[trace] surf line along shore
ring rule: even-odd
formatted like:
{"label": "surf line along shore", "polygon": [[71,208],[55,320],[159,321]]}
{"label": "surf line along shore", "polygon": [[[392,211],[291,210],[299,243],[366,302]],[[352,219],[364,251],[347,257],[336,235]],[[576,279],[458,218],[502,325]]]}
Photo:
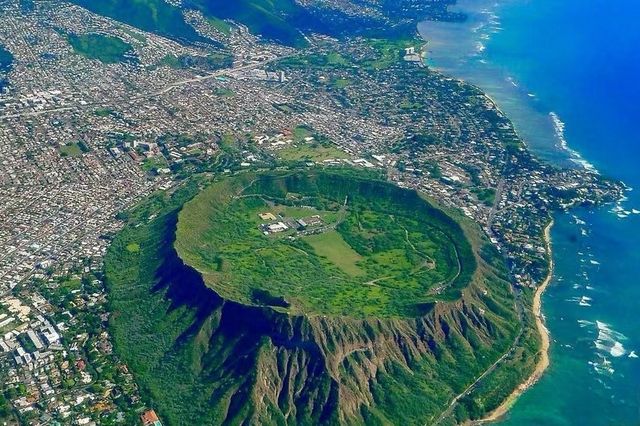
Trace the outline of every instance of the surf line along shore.
{"label": "surf line along shore", "polygon": [[552,255],[551,242],[551,230],[555,221],[551,220],[544,229],[544,239],[547,253],[549,257],[549,266],[548,273],[544,280],[536,289],[533,300],[532,309],[535,317],[536,327],[541,339],[541,344],[539,352],[540,357],[532,374],[511,393],[503,403],[481,420],[472,423],[479,424],[494,422],[500,419],[506,414],[516,401],[524,392],[538,381],[549,365],[549,357],[550,337],[549,332],[545,325],[541,307],[541,297],[549,285],[552,279],[554,270],[554,263]]}

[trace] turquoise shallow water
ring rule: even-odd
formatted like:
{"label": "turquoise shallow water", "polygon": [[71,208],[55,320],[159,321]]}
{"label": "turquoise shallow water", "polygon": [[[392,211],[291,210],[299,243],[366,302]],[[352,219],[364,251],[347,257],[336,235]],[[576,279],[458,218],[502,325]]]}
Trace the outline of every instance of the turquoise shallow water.
{"label": "turquoise shallow water", "polygon": [[[574,0],[462,0],[456,7],[470,13],[466,24],[422,23],[419,30],[430,43],[430,63],[443,71],[478,85],[490,95],[510,117],[531,149],[545,160],[561,165],[594,167],[602,173],[621,180],[640,191],[640,14],[640,3],[634,1]],[[627,200],[618,205],[557,215],[552,233],[556,273],[551,286],[543,298],[543,309],[552,338],[551,366],[542,379],[519,400],[502,425],[640,425],[640,415],[640,345],[640,197],[637,191],[630,191]]]}

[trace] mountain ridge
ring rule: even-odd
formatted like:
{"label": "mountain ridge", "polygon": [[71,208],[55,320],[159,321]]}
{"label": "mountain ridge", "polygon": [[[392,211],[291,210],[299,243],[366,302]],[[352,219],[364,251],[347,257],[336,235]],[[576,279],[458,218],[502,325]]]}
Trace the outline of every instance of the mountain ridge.
{"label": "mountain ridge", "polygon": [[[127,346],[133,371],[142,371],[138,378],[168,424],[185,424],[206,418],[210,424],[386,424],[390,423],[417,424],[429,423],[444,410],[452,395],[460,391],[508,349],[517,333],[517,322],[513,308],[513,298],[507,281],[480,282],[501,272],[478,273],[457,301],[435,303],[430,312],[416,318],[360,318],[291,315],[263,306],[248,306],[222,298],[204,284],[200,275],[179,258],[173,247],[176,211],[151,221],[152,229],[164,220],[164,231],[141,241],[141,258],[162,259],[151,270],[138,258],[135,266],[149,276],[142,280],[138,272],[133,281],[143,284],[140,289],[158,313],[157,322],[132,331],[135,315],[121,315],[135,296],[125,282],[119,282],[109,271],[118,266],[113,255],[109,257],[107,273],[115,312],[113,323],[116,343]],[[144,346],[146,369],[138,369],[135,350],[137,334],[157,335],[159,328],[171,329],[173,337],[162,335],[164,349],[152,352]],[[167,387],[179,389],[189,386],[192,405],[178,403],[175,392],[167,393]],[[132,234],[125,232],[114,241],[112,253],[125,246]],[[139,227],[132,229],[133,234],[150,231]]]}

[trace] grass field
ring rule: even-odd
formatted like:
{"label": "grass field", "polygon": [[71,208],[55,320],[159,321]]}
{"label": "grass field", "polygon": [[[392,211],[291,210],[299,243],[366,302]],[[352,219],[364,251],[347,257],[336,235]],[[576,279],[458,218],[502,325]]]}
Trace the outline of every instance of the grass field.
{"label": "grass field", "polygon": [[[255,305],[255,291],[266,292],[270,298],[286,300],[289,311],[310,314],[364,316],[413,316],[417,306],[433,302],[436,296],[430,294],[431,288],[452,289],[466,285],[476,267],[469,245],[456,222],[411,192],[382,182],[354,179],[340,174],[320,173],[308,176],[302,173],[294,176],[264,175],[255,176],[248,173],[213,184],[185,206],[180,213],[176,234],[176,249],[185,262],[203,274],[206,283],[224,298]],[[297,224],[283,232],[264,235],[258,213],[281,214],[277,221],[320,215],[325,225],[309,233],[296,230]]]}
{"label": "grass field", "polygon": [[215,93],[216,96],[229,97],[234,96],[235,93],[230,89],[226,88],[217,88],[214,93]]}
{"label": "grass field", "polygon": [[337,89],[341,89],[347,87],[352,84],[350,79],[340,78],[339,78],[337,79],[332,80],[331,85]]}
{"label": "grass field", "polygon": [[88,152],[89,148],[83,143],[77,142],[73,142],[75,143],[70,143],[59,148],[60,155],[63,157],[77,157],[81,156],[84,152]]}
{"label": "grass field", "polygon": [[68,39],[75,52],[90,59],[96,59],[106,64],[122,62],[126,60],[126,56],[133,52],[133,48],[127,43],[116,37],[107,36],[99,34],[91,34],[79,35],[69,34]]}
{"label": "grass field", "polygon": [[338,147],[325,137],[316,133],[309,127],[300,125],[295,127],[292,131],[293,135],[293,144],[277,151],[277,155],[282,159],[288,161],[307,161],[320,162],[331,159],[344,159],[349,158],[348,154],[338,148]]}
{"label": "grass field", "polygon": [[293,161],[305,160],[319,162],[330,159],[344,159],[349,158],[348,154],[331,145],[322,145],[317,143],[313,144],[308,144],[301,142],[278,151],[278,156],[284,160]]}
{"label": "grass field", "polygon": [[327,259],[330,262],[334,264],[349,275],[354,276],[364,275],[364,271],[356,264],[363,259],[352,247],[348,245],[337,231],[331,231],[320,234],[307,236],[303,237],[304,241],[312,247],[316,254]]}
{"label": "grass field", "polygon": [[402,58],[404,54],[404,49],[413,46],[419,46],[420,41],[416,39],[396,39],[392,40],[384,39],[372,39],[367,41],[372,49],[376,51],[378,55],[377,59],[365,61],[363,65],[368,68],[376,70],[380,70],[389,68],[402,62]]}
{"label": "grass field", "polygon": [[136,253],[140,252],[140,245],[137,243],[133,242],[131,243],[130,243],[126,246],[126,250],[131,253]]}
{"label": "grass field", "polygon": [[[288,217],[299,219],[315,215],[321,216],[325,222],[332,223],[336,221],[337,213],[333,211],[321,210],[308,206],[304,207],[291,206],[291,205],[276,204],[269,209],[272,212],[277,214],[281,213]],[[261,211],[263,209],[257,209]]]}
{"label": "grass field", "polygon": [[143,171],[151,172],[155,172],[159,169],[168,167],[168,164],[166,160],[163,156],[158,155],[154,157],[149,157],[144,160],[142,164]]}

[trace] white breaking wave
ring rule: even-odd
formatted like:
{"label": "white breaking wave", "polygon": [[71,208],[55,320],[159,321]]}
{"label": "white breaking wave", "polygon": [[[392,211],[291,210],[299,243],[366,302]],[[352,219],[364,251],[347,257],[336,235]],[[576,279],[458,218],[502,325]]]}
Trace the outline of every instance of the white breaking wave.
{"label": "white breaking wave", "polygon": [[[591,305],[592,298],[591,298],[587,296],[576,296],[578,297],[573,297],[569,299],[565,299],[567,300],[565,301],[577,303],[580,306],[586,307],[590,307]],[[577,289],[581,287],[580,285],[574,285],[573,288]]]}
{"label": "white breaking wave", "polygon": [[638,211],[634,209],[632,210],[626,210],[622,204],[624,200],[620,200],[610,211],[620,218],[626,218],[630,216],[632,214],[637,214],[633,212]]}
{"label": "white breaking wave", "polygon": [[576,322],[578,322],[581,328],[587,327],[590,326],[594,326],[595,324],[596,323],[586,320],[579,320]]}
{"label": "white breaking wave", "polygon": [[598,334],[597,338],[594,342],[596,348],[600,351],[609,353],[612,357],[620,357],[626,354],[626,351],[621,341],[628,339],[623,334],[612,329],[610,325],[600,321],[596,321],[596,325],[598,330]]}
{"label": "white breaking wave", "polygon": [[612,366],[611,361],[604,356],[599,356],[599,362],[589,361],[588,364],[592,365],[595,371],[599,374],[612,375],[615,371]]}
{"label": "white breaking wave", "polygon": [[638,355],[634,352],[636,351],[631,351],[628,356],[630,358],[638,358]]}
{"label": "white breaking wave", "polygon": [[558,141],[559,146],[569,154],[570,160],[577,164],[581,166],[585,169],[595,173],[598,173],[597,169],[590,163],[581,156],[581,154],[574,150],[569,147],[565,135],[565,130],[566,124],[559,118],[558,114],[554,112],[550,112],[549,115],[552,121],[554,128],[555,135]]}
{"label": "white breaking wave", "polygon": [[579,305],[582,306],[586,307],[590,307],[591,305],[589,302],[593,301],[592,300],[591,298],[586,296],[582,296],[579,301]]}

